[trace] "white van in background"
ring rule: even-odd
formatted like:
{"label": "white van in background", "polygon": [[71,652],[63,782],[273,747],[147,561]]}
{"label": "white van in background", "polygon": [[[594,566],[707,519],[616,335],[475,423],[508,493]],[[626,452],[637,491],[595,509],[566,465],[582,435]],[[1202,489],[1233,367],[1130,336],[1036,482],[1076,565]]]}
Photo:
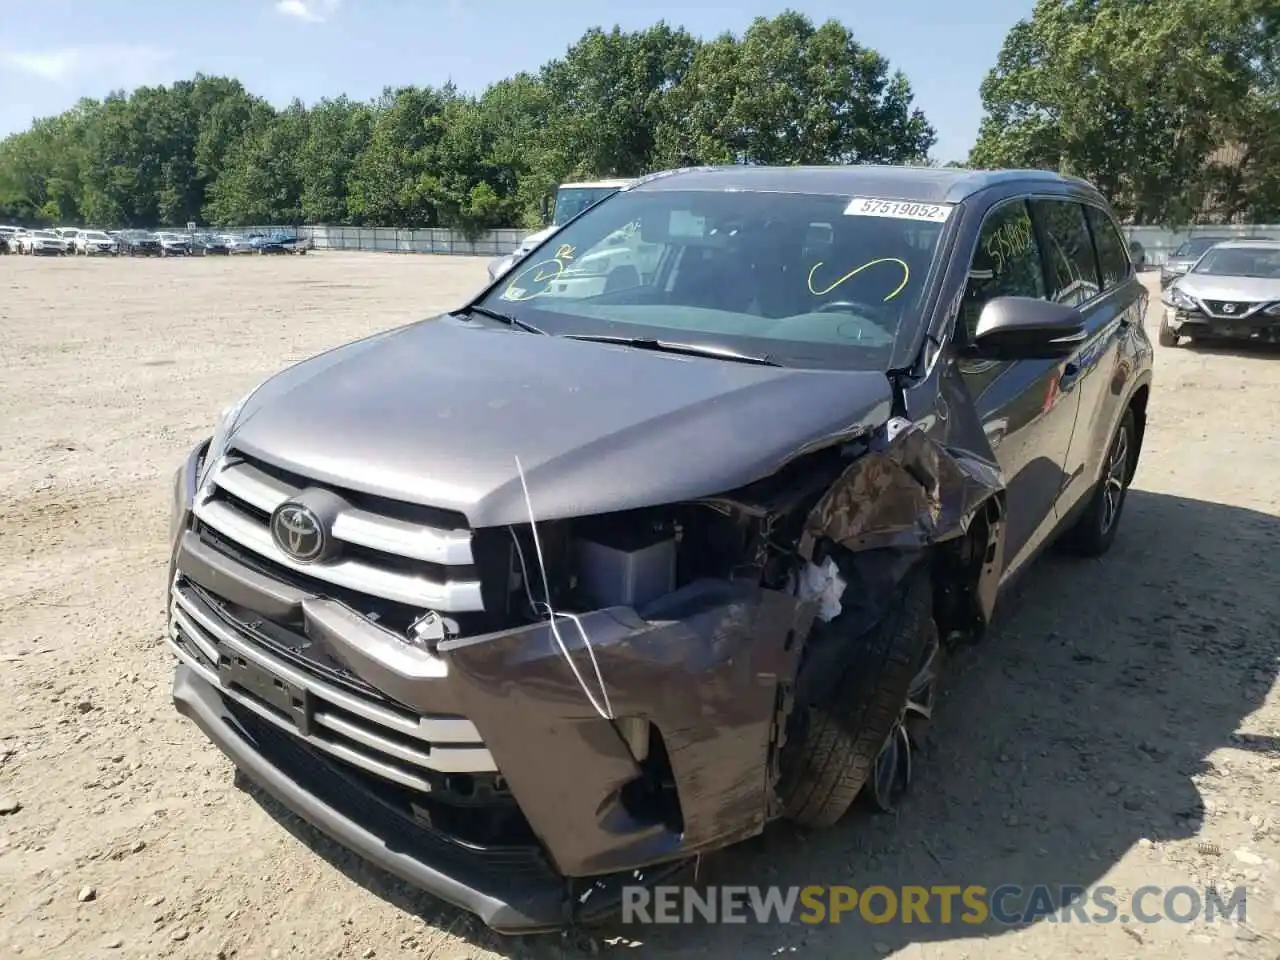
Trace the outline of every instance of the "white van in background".
{"label": "white van in background", "polygon": [[624,178],[562,184],[558,186],[549,225],[543,229],[524,238],[513,253],[493,259],[488,266],[490,281],[494,280],[530,251],[552,235],[571,219],[587,208],[635,182],[635,178]]}

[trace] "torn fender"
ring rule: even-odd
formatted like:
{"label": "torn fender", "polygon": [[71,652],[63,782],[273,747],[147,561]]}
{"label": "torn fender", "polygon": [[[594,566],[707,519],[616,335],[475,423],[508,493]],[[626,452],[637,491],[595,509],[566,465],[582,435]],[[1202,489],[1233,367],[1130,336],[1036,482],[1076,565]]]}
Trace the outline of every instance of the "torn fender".
{"label": "torn fender", "polygon": [[853,461],[823,495],[808,516],[800,552],[812,562],[815,546],[823,538],[855,552],[882,547],[920,547],[964,534],[978,508],[1005,487],[997,466],[973,455],[944,448],[913,423],[895,417],[873,439],[868,451]]}
{"label": "torn fender", "polygon": [[[1004,482],[997,464],[974,453],[943,447],[915,423],[896,417],[874,436],[866,452],[854,459],[823,495],[807,517],[800,545],[800,555],[816,563],[820,543],[836,544],[854,553],[891,549],[912,552],[965,534],[978,511],[1004,491]],[[978,593],[994,603],[994,590],[980,583]],[[1003,524],[993,524],[992,539],[1003,539]],[[984,569],[982,579],[987,580],[999,575]]]}

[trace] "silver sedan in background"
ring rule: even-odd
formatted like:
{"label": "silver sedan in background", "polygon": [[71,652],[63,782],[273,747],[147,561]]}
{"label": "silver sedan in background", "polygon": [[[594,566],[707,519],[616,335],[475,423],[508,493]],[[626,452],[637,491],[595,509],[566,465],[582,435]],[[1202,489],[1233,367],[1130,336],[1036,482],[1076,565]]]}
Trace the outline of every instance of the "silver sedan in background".
{"label": "silver sedan in background", "polygon": [[1184,275],[1174,281],[1162,297],[1166,310],[1159,329],[1158,343],[1166,347],[1178,346],[1183,336],[1193,341],[1216,340],[1244,340],[1280,343],[1280,241],[1254,239],[1219,242],[1202,255]]}

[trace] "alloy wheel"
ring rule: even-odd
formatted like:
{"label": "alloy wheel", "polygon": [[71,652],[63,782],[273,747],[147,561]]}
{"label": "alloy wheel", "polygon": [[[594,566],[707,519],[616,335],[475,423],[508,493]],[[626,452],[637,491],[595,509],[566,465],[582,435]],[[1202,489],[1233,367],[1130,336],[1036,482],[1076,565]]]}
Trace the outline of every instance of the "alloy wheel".
{"label": "alloy wheel", "polygon": [[1108,533],[1115,523],[1125,496],[1129,447],[1128,430],[1122,427],[1109,454],[1102,493],[1103,499],[1101,521],[1101,533]]}
{"label": "alloy wheel", "polygon": [[869,783],[868,797],[874,807],[884,812],[892,812],[909,787],[913,777],[914,756],[921,748],[924,733],[932,716],[937,689],[942,648],[936,627],[930,622],[927,628],[928,636],[901,712],[877,757]]}

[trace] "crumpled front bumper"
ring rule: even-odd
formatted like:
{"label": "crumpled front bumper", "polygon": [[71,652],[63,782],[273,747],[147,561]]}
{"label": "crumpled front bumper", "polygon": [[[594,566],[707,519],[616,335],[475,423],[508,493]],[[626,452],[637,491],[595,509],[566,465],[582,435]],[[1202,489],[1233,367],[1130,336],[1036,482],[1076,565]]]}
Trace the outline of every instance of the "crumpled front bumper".
{"label": "crumpled front bumper", "polygon": [[[476,913],[493,927],[509,933],[559,927],[611,901],[621,883],[649,882],[700,853],[756,835],[776,812],[771,761],[778,745],[783,704],[815,607],[754,583],[696,581],[643,612],[618,607],[582,614],[614,717],[651,723],[661,736],[678,800],[679,818],[647,816],[626,799],[646,774],[619,726],[594,710],[546,622],[443,642],[436,656],[365,620],[353,630],[350,609],[285,583],[264,583],[262,574],[203,544],[187,523],[199,450],[193,452],[175,488],[171,575],[262,616],[288,614],[305,624],[305,635],[362,682],[417,716],[455,715],[472,723],[537,842],[512,873],[511,852],[471,849],[411,818],[397,814],[368,792],[368,778],[349,779],[346,768],[285,725],[245,711],[216,678],[180,665],[175,678],[174,701],[245,773],[297,814],[363,856],[443,899]],[[578,630],[567,623],[559,632],[580,675],[592,681],[596,674]]]}
{"label": "crumpled front bumper", "polygon": [[392,874],[454,905],[478,915],[487,925],[501,932],[515,934],[555,928],[572,920],[565,884],[548,871],[533,870],[515,878],[487,866],[485,859],[461,857],[453,845],[381,802],[380,798],[283,734],[243,713],[237,713],[217,689],[182,664],[175,671],[173,694],[176,709],[194,722],[249,780],[325,835]]}
{"label": "crumpled front bumper", "polygon": [[1166,306],[1166,322],[1174,333],[1185,336],[1230,340],[1272,343],[1280,342],[1280,317],[1270,315],[1260,311],[1243,316],[1230,318],[1210,315],[1198,310],[1190,310]]}

